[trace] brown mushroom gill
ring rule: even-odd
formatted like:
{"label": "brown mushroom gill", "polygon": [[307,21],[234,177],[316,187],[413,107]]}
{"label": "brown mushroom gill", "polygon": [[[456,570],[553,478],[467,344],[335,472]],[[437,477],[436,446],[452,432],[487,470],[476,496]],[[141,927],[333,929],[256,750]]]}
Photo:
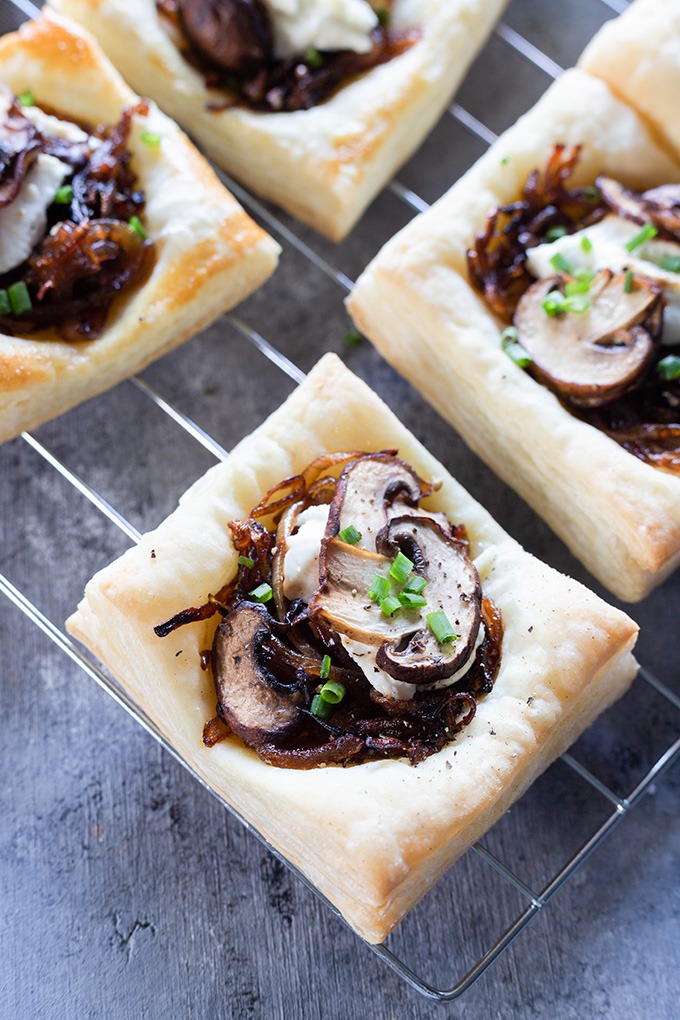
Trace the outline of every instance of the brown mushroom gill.
{"label": "brown mushroom gill", "polygon": [[181,24],[190,42],[204,58],[220,70],[238,75],[251,73],[273,58],[273,36],[270,17],[266,6],[259,0],[178,0],[178,8]]}
{"label": "brown mushroom gill", "polygon": [[563,274],[537,281],[527,290],[518,303],[514,319],[519,341],[532,357],[532,374],[575,407],[596,407],[609,403],[636,388],[642,383],[658,352],[662,327],[664,300],[660,286],[644,277],[601,270],[591,282],[588,295],[589,305],[585,312],[564,311],[550,317],[545,310],[544,301],[553,291],[562,294],[568,277]]}
{"label": "brown mushroom gill", "polygon": [[[321,586],[309,605],[309,617],[363,644],[377,646],[376,664],[395,679],[417,685],[432,683],[452,676],[467,662],[474,648],[480,626],[481,590],[478,574],[463,545],[431,518],[407,515],[392,519],[379,534],[377,544],[388,556],[349,546],[333,538],[324,540],[320,560]],[[387,574],[392,559],[400,549],[414,562],[416,572],[427,580],[428,612],[443,609],[456,631],[456,641],[440,645],[419,610],[401,610],[393,616],[387,616],[365,596],[376,573]]]}
{"label": "brown mushroom gill", "polygon": [[662,237],[680,242],[680,184],[667,184],[639,193],[630,190],[611,177],[600,176],[596,182],[602,199],[613,212],[640,225],[652,222]]}

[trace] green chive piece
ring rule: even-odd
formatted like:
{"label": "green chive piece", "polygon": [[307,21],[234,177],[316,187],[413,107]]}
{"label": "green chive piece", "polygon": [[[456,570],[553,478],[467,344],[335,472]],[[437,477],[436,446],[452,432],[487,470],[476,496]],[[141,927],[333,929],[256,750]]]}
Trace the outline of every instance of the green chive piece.
{"label": "green chive piece", "polygon": [[27,286],[24,281],[19,281],[7,287],[7,292],[12,312],[17,315],[24,313],[32,309],[33,305]]}
{"label": "green chive piece", "polygon": [[369,599],[375,602],[379,602],[390,594],[390,581],[385,575],[376,574],[372,581],[367,594]]}
{"label": "green chive piece", "polygon": [[377,15],[378,22],[381,27],[385,27],[389,24],[390,18],[390,14],[388,10],[384,9],[378,9],[373,12]]}
{"label": "green chive piece", "polygon": [[18,104],[23,107],[31,107],[35,105],[35,98],[34,93],[30,90],[26,90],[17,97]]}
{"label": "green chive piece", "polygon": [[589,270],[583,268],[576,270],[573,274],[574,278],[581,283],[585,283],[590,284],[594,278],[594,273]]}
{"label": "green chive piece", "polygon": [[147,232],[138,216],[133,215],[128,222],[131,228],[139,235],[142,240],[146,240],[148,236]]}
{"label": "green chive piece", "polygon": [[11,306],[8,294],[6,289],[0,289],[0,316],[5,316],[11,313]]}
{"label": "green chive piece", "polygon": [[582,314],[588,311],[591,305],[590,298],[584,294],[577,294],[566,297],[563,305],[564,311],[576,314]]}
{"label": "green chive piece", "polygon": [[517,329],[513,326],[508,326],[502,331],[501,336],[501,340],[502,344],[506,343],[517,342],[518,340],[518,333]]}
{"label": "green chive piece", "polygon": [[267,603],[273,596],[272,586],[267,583],[263,583],[248,593],[257,603]]}
{"label": "green chive piece", "polygon": [[356,545],[361,541],[362,535],[353,524],[351,524],[338,533],[338,538],[345,543],[352,545]]}
{"label": "green chive piece", "polygon": [[239,566],[243,566],[247,568],[252,568],[255,562],[254,560],[241,554],[238,558],[237,562]]}
{"label": "green chive piece", "polygon": [[359,345],[364,338],[363,334],[357,330],[350,330],[345,334],[344,341],[347,346],[352,347]]}
{"label": "green chive piece", "polygon": [[[533,358],[529,353],[516,339],[512,339],[512,335],[505,336],[506,333],[510,333],[511,328],[505,331],[501,338],[501,346],[504,353],[516,364],[521,368],[525,368],[532,364]],[[513,330],[515,337],[518,331]]]}
{"label": "green chive piece", "polygon": [[634,275],[633,270],[629,269],[625,274],[624,287],[624,293],[631,293],[633,288],[633,279]]}
{"label": "green chive piece", "polygon": [[315,70],[321,68],[325,62],[323,57],[316,48],[310,48],[305,51],[304,58],[304,62],[311,68]]}
{"label": "green chive piece", "polygon": [[55,204],[62,205],[67,205],[71,203],[73,196],[73,186],[68,184],[58,188],[54,196],[53,201]]}
{"label": "green chive piece", "polygon": [[558,252],[550,258],[550,262],[554,269],[559,272],[571,273],[571,266],[564,256],[564,255]]}
{"label": "green chive piece", "polygon": [[346,693],[344,685],[336,681],[328,681],[321,689],[320,696],[324,701],[332,705],[336,705],[342,701]]}
{"label": "green chive piece", "polygon": [[403,593],[421,594],[427,585],[427,580],[419,575],[416,575],[409,579],[403,589]]}
{"label": "green chive piece", "polygon": [[601,193],[598,187],[591,185],[592,186],[587,186],[582,189],[582,193],[584,197],[589,204],[595,205],[600,203],[602,199]]}
{"label": "green chive piece", "polygon": [[387,597],[380,600],[379,605],[383,614],[389,617],[393,616],[396,611],[403,607],[398,597],[393,595],[388,595]]}
{"label": "green chive piece", "polygon": [[331,660],[330,655],[326,654],[323,657],[320,667],[319,673],[320,679],[326,679],[329,677],[331,665]]}
{"label": "green chive piece", "polygon": [[507,156],[503,156],[500,161],[500,164],[503,166],[507,165],[509,161],[509,157]]}
{"label": "green chive piece", "polygon": [[333,705],[328,701],[322,698],[320,694],[316,694],[313,698],[311,703],[310,710],[312,714],[323,721],[328,721],[332,715]]}
{"label": "green chive piece", "polygon": [[564,311],[563,305],[564,297],[559,291],[552,291],[545,297],[541,303],[543,309],[549,317],[554,317],[560,314]]}
{"label": "green chive piece", "polygon": [[426,598],[422,595],[414,593],[402,591],[398,596],[399,601],[402,607],[407,608],[417,608],[425,606],[427,602]]}
{"label": "green chive piece", "polygon": [[592,242],[588,236],[586,234],[581,238],[580,245],[584,253],[589,254],[593,251],[593,246]]}
{"label": "green chive piece", "polygon": [[427,614],[426,619],[429,628],[439,644],[446,644],[458,639],[446,614],[443,610],[438,610],[431,613]]}
{"label": "green chive piece", "polygon": [[588,293],[590,286],[589,281],[583,280],[575,280],[566,283],[564,289],[565,291],[565,295],[569,297],[578,294]]}
{"label": "green chive piece", "polygon": [[557,226],[549,229],[546,233],[546,240],[549,242],[553,242],[559,239],[567,234],[567,229],[563,226]]}
{"label": "green chive piece", "polygon": [[680,356],[676,355],[668,355],[662,359],[657,363],[656,370],[661,377],[667,380],[672,380],[680,378]]}
{"label": "green chive piece", "polygon": [[661,257],[660,264],[661,268],[667,271],[675,273],[680,273],[680,257],[666,254]]}
{"label": "green chive piece", "polygon": [[395,558],[390,567],[388,572],[390,577],[397,583],[403,585],[407,580],[414,567],[413,562],[400,551]]}
{"label": "green chive piece", "polygon": [[637,234],[626,243],[625,247],[628,252],[632,252],[638,247],[658,234],[657,228],[651,223],[646,223]]}
{"label": "green chive piece", "polygon": [[140,138],[143,143],[149,147],[156,148],[160,146],[161,142],[161,135],[155,132],[145,130],[140,133]]}

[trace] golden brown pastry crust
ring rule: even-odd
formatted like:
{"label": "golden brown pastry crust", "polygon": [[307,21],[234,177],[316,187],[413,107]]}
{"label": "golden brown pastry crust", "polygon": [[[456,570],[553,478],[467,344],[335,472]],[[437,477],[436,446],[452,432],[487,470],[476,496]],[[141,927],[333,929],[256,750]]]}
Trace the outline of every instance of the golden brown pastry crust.
{"label": "golden brown pastry crust", "polygon": [[391,19],[396,29],[420,26],[423,36],[406,53],[356,79],[324,103],[310,110],[269,115],[239,108],[218,112],[206,111],[206,102],[224,102],[224,93],[206,90],[202,75],[185,62],[157,16],[153,0],[52,0],[52,7],[76,18],[93,32],[122,74],[140,93],[151,96],[198,140],[212,159],[254,191],[272,200],[335,241],[343,238],[378,191],[421,142],[443,110],[508,0],[394,0]]}
{"label": "golden brown pastry crust", "polygon": [[622,15],[605,24],[586,48],[579,61],[580,68],[605,80],[612,90],[647,119],[672,151],[680,158],[680,124],[677,101],[680,88],[680,0],[636,0]]}
{"label": "golden brown pastry crust", "polygon": [[[399,423],[382,402],[333,355],[327,355],[279,410],[186,493],[177,509],[160,527],[88,583],[85,597],[67,625],[102,661],[192,768],[309,878],[365,939],[380,942],[446,869],[577,735],[628,686],[636,668],[630,651],[638,628],[627,616],[524,552]],[[245,516],[272,484],[303,468],[316,454],[343,449],[377,449],[394,447],[424,477],[444,483],[429,504],[466,525],[485,592],[502,611],[505,630],[501,665],[493,692],[479,702],[476,718],[451,744],[414,768],[401,759],[300,771],[267,766],[235,737],[207,749],[201,739],[203,724],[214,714],[215,694],[210,675],[199,669],[199,654],[211,644],[216,620],[185,626],[164,639],[155,638],[152,628],[186,606],[200,604],[234,572],[236,555],[227,530],[227,520]]]}
{"label": "golden brown pastry crust", "polygon": [[643,597],[673,569],[680,558],[680,479],[643,463],[601,432],[569,415],[554,395],[511,362],[500,348],[501,325],[467,280],[466,251],[493,208],[516,199],[530,171],[544,166],[556,142],[585,145],[574,182],[591,184],[599,172],[609,174],[636,189],[680,179],[680,167],[657,143],[643,121],[601,82],[580,71],[567,72],[526,116],[505,133],[460,181],[428,212],[418,217],[386,245],[359,280],[347,304],[356,322],[382,352],[462,434],[471,447],[549,523],[586,567],[619,597],[633,602]]}
{"label": "golden brown pastry crust", "polygon": [[[137,371],[200,330],[259,286],[276,267],[279,248],[248,216],[217,179],[208,165],[173,122],[151,104],[148,117],[135,116],[129,144],[139,182],[146,195],[144,222],[157,247],[157,261],[148,282],[114,304],[103,335],[97,340],[68,344],[50,332],[31,337],[0,336],[0,441],[36,426]],[[122,108],[138,101],[88,34],[56,15],[47,14],[0,40],[0,79],[18,94],[29,88],[41,102],[69,118],[90,123],[117,122]],[[145,129],[161,135],[160,147],[146,146],[139,137]]]}

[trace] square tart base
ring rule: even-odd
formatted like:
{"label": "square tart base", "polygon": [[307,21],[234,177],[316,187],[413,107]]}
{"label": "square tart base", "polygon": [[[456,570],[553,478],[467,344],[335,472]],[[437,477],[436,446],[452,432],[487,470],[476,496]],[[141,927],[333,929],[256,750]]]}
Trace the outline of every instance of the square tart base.
{"label": "square tart base", "polygon": [[359,76],[314,108],[288,113],[264,113],[237,106],[219,109],[229,99],[225,92],[206,88],[203,76],[184,59],[158,15],[154,0],[52,0],[52,7],[71,16],[90,29],[128,82],[141,93],[150,96],[191,133],[215,162],[251,190],[271,200],[333,240],[342,240],[370,202],[401,164],[416,150],[445,108],[508,0],[394,0],[390,21],[396,31],[417,29],[421,35],[405,53]]}
{"label": "square tart base", "polygon": [[[21,337],[0,334],[0,442],[33,428],[138,371],[195,334],[255,290],[276,268],[280,247],[251,220],[178,127],[151,103],[147,116],[134,115],[128,146],[139,185],[147,198],[142,220],[157,249],[157,261],[147,281],[113,302],[102,336],[90,341],[65,342],[52,330]],[[57,15],[47,14],[0,39],[0,79],[18,95],[29,87],[37,102],[66,118],[91,125],[117,123],[123,109],[139,102],[90,36]],[[144,144],[145,131],[160,136],[159,146]]]}
{"label": "square tart base", "polygon": [[[335,356],[327,354],[279,410],[186,493],[176,511],[138,545],[91,579],[79,608],[67,622],[68,630],[96,655],[208,786],[226,800],[323,893],[361,936],[380,943],[434,882],[592,721],[627,688],[636,670],[632,653],[637,625],[579,584],[551,569],[522,550],[395,418],[374,393],[348,371]],[[200,652],[211,646],[216,619],[185,626],[160,640],[152,628],[187,606],[201,604],[234,573],[237,559],[226,524],[231,518],[244,518],[272,485],[300,470],[323,452],[356,449],[371,451],[392,447],[426,479],[439,479],[442,485],[426,503],[466,526],[485,594],[501,609],[504,625],[502,659],[493,691],[479,701],[474,721],[450,744],[415,767],[400,759],[343,767],[331,766],[302,771],[268,766],[233,736],[208,749],[202,743],[202,726],[214,715],[216,696],[210,674],[200,670]]]}
{"label": "square tart base", "polygon": [[574,69],[561,77],[532,110],[500,137],[487,153],[427,212],[417,217],[385,246],[361,276],[347,304],[355,322],[381,352],[462,435],[470,447],[548,523],[597,579],[623,600],[638,601],[671,572],[680,560],[680,478],[641,462],[600,431],[570,415],[552,393],[512,362],[501,350],[500,336],[503,326],[468,281],[466,253],[494,207],[517,200],[531,170],[544,168],[556,143],[584,146],[574,179],[575,184],[591,183],[603,172],[636,189],[680,180],[680,166],[658,143],[646,123],[601,81]]}

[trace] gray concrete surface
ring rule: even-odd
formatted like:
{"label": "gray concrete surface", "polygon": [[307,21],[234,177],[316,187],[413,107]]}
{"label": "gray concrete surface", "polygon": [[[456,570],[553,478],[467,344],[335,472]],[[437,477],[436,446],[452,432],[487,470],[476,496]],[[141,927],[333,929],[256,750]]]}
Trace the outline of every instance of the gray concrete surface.
{"label": "gray concrete surface", "polygon": [[[419,997],[391,972],[14,605],[0,599],[0,948],[0,1017],[4,1018],[289,1018],[351,1020],[369,1015],[391,1020],[442,1016],[568,1020],[668,1020],[679,1015],[680,884],[678,880],[680,767],[677,762],[497,963],[458,1002],[442,1007]],[[305,371],[327,350],[335,350],[388,401],[406,423],[529,550],[588,583],[594,583],[549,530],[469,452],[451,429],[365,344],[348,350],[341,288],[287,244],[280,271],[238,314]],[[128,540],[23,440],[0,447],[0,571],[59,627],[93,572],[125,549]],[[140,529],[152,528],[173,508],[180,493],[214,461],[129,382],[38,430],[36,438]],[[228,448],[253,428],[294,385],[224,320],[148,370],[144,378]],[[428,976],[442,983],[458,979],[516,916],[522,902],[478,856],[467,855],[406,922],[392,944]],[[537,891],[608,816],[608,802],[558,762],[485,838],[484,844]],[[571,753],[619,795],[626,795],[680,733],[680,713],[639,681],[629,695],[580,740]],[[461,90],[459,101],[497,131],[506,126],[543,91],[550,79],[495,35]],[[602,0],[513,0],[505,20],[564,67],[574,61],[586,40],[613,11]],[[680,578],[676,576],[631,612],[642,626],[639,658],[679,696],[678,644]],[[484,148],[448,115],[399,178],[429,201],[435,199]],[[393,194],[384,192],[346,243],[336,248],[281,216],[317,252],[353,277],[411,213]],[[10,0],[0,0],[0,28],[16,22]]]}

